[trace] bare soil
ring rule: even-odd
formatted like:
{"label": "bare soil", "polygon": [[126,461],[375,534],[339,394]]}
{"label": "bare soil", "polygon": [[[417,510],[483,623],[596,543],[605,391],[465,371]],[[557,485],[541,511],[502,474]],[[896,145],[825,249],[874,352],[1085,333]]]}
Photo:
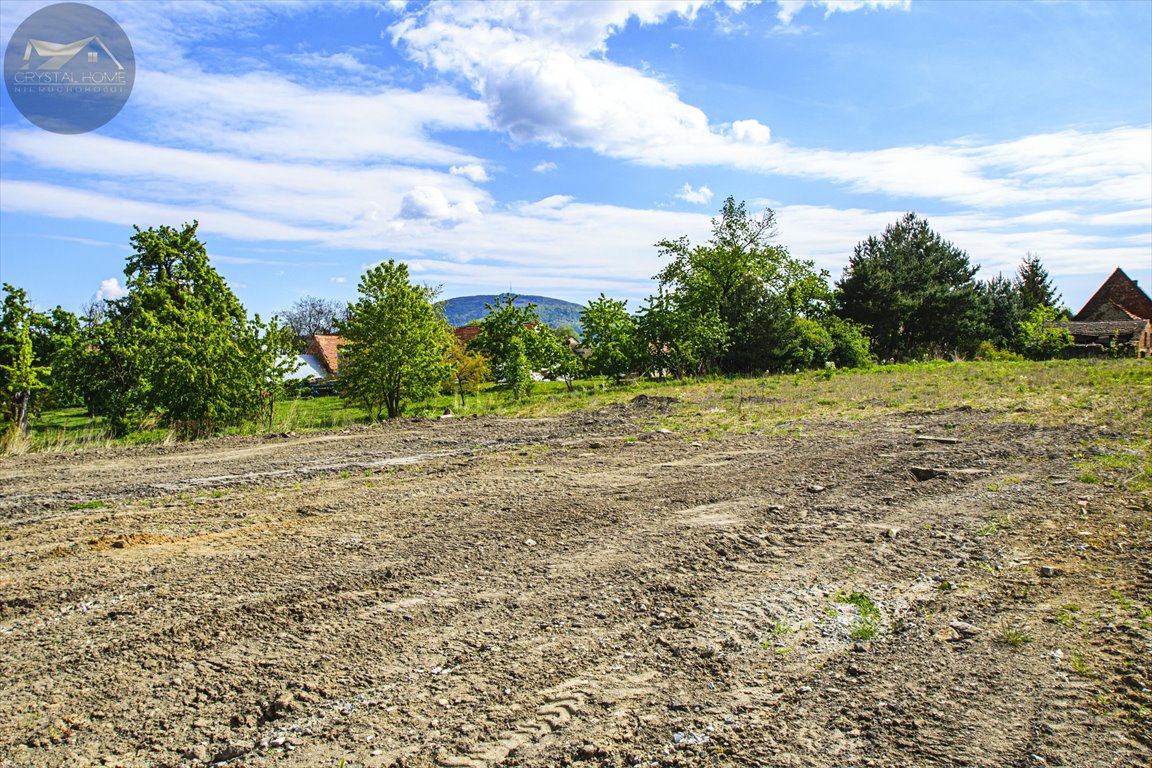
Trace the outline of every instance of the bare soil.
{"label": "bare soil", "polygon": [[221,439],[202,443],[0,458],[0,764],[6,766],[526,766],[1147,766],[1152,760],[1149,661],[1152,657],[1152,516],[1147,495],[1080,481],[1073,457],[1095,436],[1093,428],[1024,426],[972,409],[787,424],[759,433],[658,432],[653,419],[674,408],[691,428],[690,406],[643,397],[623,406],[544,419],[407,420],[335,433]]}

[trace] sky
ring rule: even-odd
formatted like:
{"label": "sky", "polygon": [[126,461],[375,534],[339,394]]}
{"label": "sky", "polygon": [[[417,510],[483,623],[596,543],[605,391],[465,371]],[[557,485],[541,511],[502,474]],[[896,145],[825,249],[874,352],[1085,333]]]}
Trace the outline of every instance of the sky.
{"label": "sky", "polygon": [[[1027,253],[1037,254],[1074,312],[1117,266],[1152,290],[1152,2],[967,2],[882,0],[505,2],[92,2],[122,25],[135,50],[136,82],[124,110],[99,130],[69,136],[32,126],[0,93],[0,279],[27,290],[35,305],[79,310],[87,301],[122,296],[131,229],[196,221],[214,265],[249,310],[270,316],[306,295],[354,301],[360,274],[385,259],[405,261],[417,281],[441,287],[443,297],[510,291],[584,302],[603,293],[638,307],[663,264],[654,243],[683,235],[702,244],[726,196],[776,213],[779,245],[839,277],[858,243],[913,210],[979,266],[978,278],[1013,274]],[[0,38],[6,46],[21,21],[48,3],[6,0],[0,6]]]}

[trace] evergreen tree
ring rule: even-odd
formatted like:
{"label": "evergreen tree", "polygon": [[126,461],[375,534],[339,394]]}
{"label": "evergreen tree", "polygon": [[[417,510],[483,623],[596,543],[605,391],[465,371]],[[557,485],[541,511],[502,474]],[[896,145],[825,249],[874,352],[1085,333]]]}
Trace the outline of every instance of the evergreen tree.
{"label": "evergreen tree", "polygon": [[870,328],[872,351],[883,358],[909,359],[922,355],[973,351],[980,340],[984,312],[974,279],[977,268],[970,264],[967,254],[933,231],[926,220],[908,212],[900,221],[887,227],[881,237],[871,236],[857,246],[837,287],[838,315]]}
{"label": "evergreen tree", "polygon": [[1056,290],[1047,271],[1043,266],[1038,256],[1028,252],[1022,262],[1018,270],[1014,285],[1021,298],[1022,304],[1022,316],[1028,316],[1034,308],[1041,306],[1059,310],[1062,297]]}
{"label": "evergreen tree", "polygon": [[998,275],[990,280],[977,283],[979,294],[984,305],[986,329],[983,337],[1001,350],[1015,348],[1021,320],[1027,317],[1023,299],[1014,281]]}

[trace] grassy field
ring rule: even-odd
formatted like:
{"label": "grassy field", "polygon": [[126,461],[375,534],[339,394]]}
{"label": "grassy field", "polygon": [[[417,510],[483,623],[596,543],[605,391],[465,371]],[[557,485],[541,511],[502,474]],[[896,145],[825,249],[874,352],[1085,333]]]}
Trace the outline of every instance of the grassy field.
{"label": "grassy field", "polygon": [[[491,386],[463,402],[447,395],[409,407],[409,415],[437,418],[449,410],[455,415],[492,414],[520,417],[545,417],[585,408],[599,408],[630,400],[640,394],[678,398],[682,403],[669,415],[652,424],[650,428],[699,433],[734,431],[802,431],[805,419],[869,420],[894,412],[968,407],[989,412],[989,418],[1050,425],[1070,423],[1096,425],[1102,430],[1097,453],[1085,461],[1084,476],[1090,479],[1095,472],[1130,473],[1134,482],[1152,483],[1149,455],[1149,426],[1152,422],[1152,366],[1144,360],[1107,361],[991,362],[937,362],[883,366],[862,370],[821,371],[782,375],[678,381],[643,381],[621,385],[599,380],[580,381],[572,390],[560,382],[538,383],[529,399],[514,403],[501,387]],[[173,442],[170,431],[156,426],[117,440],[111,439],[101,421],[88,419],[80,408],[45,413],[33,421],[29,451],[69,450],[129,443]],[[300,432],[340,428],[368,422],[366,412],[355,404],[334,396],[285,400],[278,403],[271,432]],[[263,426],[251,425],[233,432],[250,434],[268,431]]]}

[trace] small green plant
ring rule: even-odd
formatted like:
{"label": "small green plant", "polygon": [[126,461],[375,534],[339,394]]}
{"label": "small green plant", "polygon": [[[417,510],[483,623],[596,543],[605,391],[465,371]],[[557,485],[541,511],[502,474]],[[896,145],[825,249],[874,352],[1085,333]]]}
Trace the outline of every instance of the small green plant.
{"label": "small green plant", "polygon": [[872,600],[865,593],[853,592],[849,594],[839,593],[836,598],[837,603],[854,605],[859,613],[859,619],[852,627],[849,633],[850,638],[854,640],[871,640],[879,634],[881,619],[881,612]]}
{"label": "small green plant", "polygon": [[342,479],[347,479],[351,477],[351,472],[348,470],[344,470],[339,473],[339,477]]}
{"label": "small green plant", "polygon": [[772,621],[774,622],[768,627],[768,633],[771,638],[760,643],[760,647],[766,650],[772,649],[774,645],[774,641],[793,633],[795,629],[785,620],[781,618]]}
{"label": "small green plant", "polygon": [[1063,626],[1070,626],[1076,621],[1076,614],[1080,609],[1078,605],[1074,604],[1068,604],[1057,610],[1054,616],[1057,623]]}
{"label": "small green plant", "polygon": [[1100,480],[1099,476],[1091,472],[1084,472],[1079,475],[1078,480],[1083,483],[1088,484],[1099,484]]}
{"label": "small green plant", "polygon": [[1078,653],[1072,653],[1069,662],[1073,670],[1078,674],[1085,677],[1090,677],[1094,676],[1094,671],[1089,663]]}
{"label": "small green plant", "polygon": [[73,511],[107,508],[110,505],[106,502],[97,500],[91,500],[93,501],[80,502],[69,505],[68,510]]}
{"label": "small green plant", "polygon": [[994,516],[990,516],[985,524],[977,528],[975,531],[976,535],[989,536],[994,535],[1003,528],[1007,528],[1012,520],[1009,514],[1003,514],[998,517]]}
{"label": "small green plant", "polygon": [[1005,622],[1001,624],[999,631],[999,639],[1004,643],[1012,647],[1020,647],[1030,642],[1032,638],[1025,625]]}

